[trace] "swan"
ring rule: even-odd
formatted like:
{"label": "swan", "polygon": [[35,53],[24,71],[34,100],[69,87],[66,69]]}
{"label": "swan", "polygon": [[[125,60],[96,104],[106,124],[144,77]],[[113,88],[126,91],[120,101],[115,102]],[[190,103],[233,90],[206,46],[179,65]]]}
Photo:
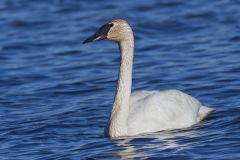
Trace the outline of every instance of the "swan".
{"label": "swan", "polygon": [[134,50],[134,37],[132,29],[127,21],[122,19],[113,19],[101,27],[91,36],[84,41],[83,44],[90,42],[101,40],[110,40],[118,43],[121,59],[115,95],[111,114],[109,118],[108,124],[105,130],[106,134],[110,137],[132,136],[145,133],[154,132],[165,130],[187,128],[203,120],[210,112],[214,111],[214,109],[204,106],[195,98],[178,90],[154,91],[148,91],[144,90],[131,93],[132,79],[132,73]]}

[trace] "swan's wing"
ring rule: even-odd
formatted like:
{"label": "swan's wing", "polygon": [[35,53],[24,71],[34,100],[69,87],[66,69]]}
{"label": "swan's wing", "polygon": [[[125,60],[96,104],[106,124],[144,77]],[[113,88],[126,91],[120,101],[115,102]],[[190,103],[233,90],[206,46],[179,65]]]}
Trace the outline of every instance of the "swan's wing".
{"label": "swan's wing", "polygon": [[[201,106],[201,103],[193,97],[186,94],[180,91],[174,90],[168,90],[166,91],[144,91],[136,92],[131,96],[130,113],[128,119],[128,124],[130,132],[138,133],[160,131],[158,130],[174,129],[188,127],[196,123],[199,110]],[[141,126],[138,125],[141,124]]]}
{"label": "swan's wing", "polygon": [[132,101],[129,103],[134,104],[138,101],[145,98],[146,97],[153,94],[159,92],[157,91],[152,91],[143,90],[139,91],[134,91],[131,95],[130,101]]}

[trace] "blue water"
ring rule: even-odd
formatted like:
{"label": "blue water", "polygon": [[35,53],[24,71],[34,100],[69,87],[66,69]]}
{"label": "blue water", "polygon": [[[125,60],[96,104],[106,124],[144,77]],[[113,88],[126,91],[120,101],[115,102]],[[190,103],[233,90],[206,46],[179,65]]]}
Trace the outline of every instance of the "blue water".
{"label": "blue water", "polygon": [[[0,100],[0,160],[45,160],[52,159],[56,160],[103,159],[183,159],[200,160],[209,159],[213,160],[240,159],[240,21],[240,2],[231,0],[219,0],[215,1],[205,0],[194,0],[190,1],[176,0],[155,0],[141,1],[137,0],[125,1],[90,0],[86,1],[68,0],[0,0],[0,7]],[[134,29],[136,42],[133,85],[133,90],[145,89],[150,90],[179,89],[197,98],[205,105],[214,107],[217,111],[213,113],[204,121],[192,127],[182,130],[166,131],[128,138],[110,139],[104,135],[104,130],[112,105],[119,64],[119,56],[116,44],[109,42],[101,42],[84,45],[80,43],[108,20],[116,17],[127,19]]]}

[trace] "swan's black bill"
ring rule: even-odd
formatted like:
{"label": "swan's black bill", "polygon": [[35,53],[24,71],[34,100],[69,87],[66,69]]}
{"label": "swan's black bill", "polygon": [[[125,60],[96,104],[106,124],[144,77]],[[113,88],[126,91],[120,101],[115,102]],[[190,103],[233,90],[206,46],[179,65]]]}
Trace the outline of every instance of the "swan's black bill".
{"label": "swan's black bill", "polygon": [[113,25],[114,24],[106,24],[104,25],[97,30],[96,33],[89,37],[84,41],[83,40],[83,44],[99,40],[102,40],[107,38],[107,35],[109,31]]}
{"label": "swan's black bill", "polygon": [[83,44],[91,42],[102,39],[101,37],[97,36],[95,34],[89,37],[85,40],[84,39]]}

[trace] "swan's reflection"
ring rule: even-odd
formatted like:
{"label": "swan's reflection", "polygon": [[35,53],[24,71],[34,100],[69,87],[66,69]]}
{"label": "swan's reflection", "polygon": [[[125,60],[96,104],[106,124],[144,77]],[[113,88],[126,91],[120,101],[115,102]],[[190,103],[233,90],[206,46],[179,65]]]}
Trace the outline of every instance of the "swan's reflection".
{"label": "swan's reflection", "polygon": [[[176,152],[189,147],[193,141],[190,139],[195,138],[200,136],[199,132],[195,130],[176,130],[174,131],[167,131],[150,134],[132,137],[127,137],[119,139],[114,139],[117,144],[121,149],[117,152],[114,155],[121,158],[122,159],[131,159],[135,158],[146,159],[150,157],[152,153],[154,156],[157,152],[161,153],[159,152],[169,149],[174,149],[175,151]],[[151,152],[148,151],[151,150]]]}
{"label": "swan's reflection", "polygon": [[137,148],[136,150],[135,146],[129,142],[133,140],[133,138],[129,138],[127,137],[123,139],[116,139],[117,144],[120,148],[120,150],[119,151],[115,153],[115,156],[119,157],[123,159],[130,159],[142,157],[146,157],[143,152],[140,152]]}

